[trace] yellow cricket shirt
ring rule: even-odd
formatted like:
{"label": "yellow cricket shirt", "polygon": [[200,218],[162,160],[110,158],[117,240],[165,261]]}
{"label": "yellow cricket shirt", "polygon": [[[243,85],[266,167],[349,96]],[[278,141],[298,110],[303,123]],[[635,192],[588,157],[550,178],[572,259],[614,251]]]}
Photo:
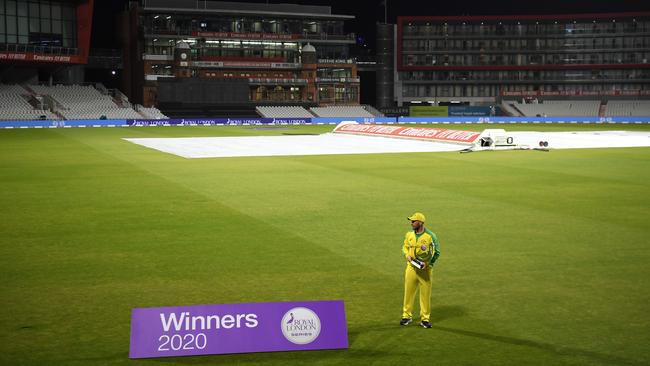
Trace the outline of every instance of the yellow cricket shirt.
{"label": "yellow cricket shirt", "polygon": [[415,257],[415,248],[424,245],[428,247],[432,242],[434,246],[434,254],[431,259],[429,265],[432,266],[440,255],[440,245],[437,236],[432,232],[426,228],[422,234],[416,234],[415,231],[410,231],[406,233],[402,250],[405,257],[412,256],[410,257]]}

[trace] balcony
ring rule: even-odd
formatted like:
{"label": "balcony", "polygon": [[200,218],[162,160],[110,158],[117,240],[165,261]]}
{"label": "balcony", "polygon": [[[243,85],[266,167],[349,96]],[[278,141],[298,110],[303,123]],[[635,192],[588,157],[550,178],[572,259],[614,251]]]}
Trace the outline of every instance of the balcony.
{"label": "balcony", "polygon": [[0,52],[32,53],[38,54],[57,55],[62,55],[75,56],[80,55],[78,48],[59,47],[45,46],[41,46],[21,44],[6,44],[2,43],[0,46]]}
{"label": "balcony", "polygon": [[319,83],[358,83],[360,82],[360,78],[344,77],[342,78],[316,78],[316,82]]}
{"label": "balcony", "polygon": [[294,85],[307,85],[307,79],[293,78],[289,79],[285,78],[249,78],[248,80],[250,85],[289,85],[287,86]]}
{"label": "balcony", "polygon": [[143,54],[143,60],[156,61],[171,61],[175,60],[173,55],[169,55],[163,54],[162,55],[158,54]]}

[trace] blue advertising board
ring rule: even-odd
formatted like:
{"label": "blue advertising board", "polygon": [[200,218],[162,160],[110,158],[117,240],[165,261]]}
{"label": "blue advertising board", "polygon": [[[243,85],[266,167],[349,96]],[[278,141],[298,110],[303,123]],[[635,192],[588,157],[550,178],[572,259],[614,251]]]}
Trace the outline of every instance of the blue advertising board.
{"label": "blue advertising board", "polygon": [[359,123],[370,123],[374,124],[391,123],[396,123],[397,119],[393,117],[329,117],[331,118],[323,117],[315,117],[311,119],[311,123],[316,124],[337,124],[341,122],[351,121]]}
{"label": "blue advertising board", "polygon": [[44,128],[67,127],[107,127],[126,126],[126,120],[32,120],[30,121],[0,121],[0,128]]}
{"label": "blue advertising board", "polygon": [[623,117],[533,117],[509,117],[501,116],[471,117],[463,116],[453,117],[383,117],[365,118],[361,117],[353,118],[222,118],[184,119],[167,119],[153,120],[149,119],[127,120],[38,120],[16,121],[0,121],[0,129],[6,128],[10,129],[17,128],[51,128],[74,127],[111,127],[134,126],[159,126],[236,125],[291,125],[314,124],[330,124],[334,125],[346,121],[370,124],[392,124],[396,123],[409,124],[452,124],[475,123],[493,123],[497,124],[520,123],[620,123],[624,124],[643,123],[650,123],[650,116],[640,117],[633,116]]}
{"label": "blue advertising board", "polygon": [[307,124],[311,123],[311,118],[186,118],[184,119],[148,119],[128,120],[127,123],[130,126],[145,126],[168,125],[174,126],[187,125],[254,125],[277,124]]}

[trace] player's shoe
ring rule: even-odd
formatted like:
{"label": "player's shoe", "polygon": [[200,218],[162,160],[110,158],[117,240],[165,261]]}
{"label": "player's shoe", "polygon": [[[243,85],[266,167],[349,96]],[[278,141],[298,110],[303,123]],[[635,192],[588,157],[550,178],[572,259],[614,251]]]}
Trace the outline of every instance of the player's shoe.
{"label": "player's shoe", "polygon": [[424,328],[428,329],[431,328],[432,328],[432,324],[428,321],[421,321],[420,325]]}
{"label": "player's shoe", "polygon": [[412,318],[402,318],[400,321],[400,325],[405,326],[411,323],[412,322]]}

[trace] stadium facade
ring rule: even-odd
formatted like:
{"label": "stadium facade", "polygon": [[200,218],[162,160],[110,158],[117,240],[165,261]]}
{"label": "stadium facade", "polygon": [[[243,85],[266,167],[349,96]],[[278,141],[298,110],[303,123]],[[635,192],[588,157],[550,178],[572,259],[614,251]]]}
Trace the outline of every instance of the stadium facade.
{"label": "stadium facade", "polygon": [[89,55],[94,0],[0,0],[0,67],[2,71],[2,81],[6,83],[37,83],[39,79],[39,71],[48,73],[48,77],[57,81],[69,83],[83,81],[83,65],[87,63]]}
{"label": "stadium facade", "polygon": [[130,99],[148,106],[162,106],[169,110],[176,108],[191,114],[190,108],[204,109],[196,114],[204,113],[207,105],[236,114],[238,109],[245,110],[251,106],[268,104],[319,105],[359,104],[359,81],[355,62],[350,58],[349,49],[355,42],[355,34],[345,32],[345,22],[352,20],[354,16],[332,14],[330,6],[314,6],[287,4],[245,3],[211,1],[142,0],[133,3],[121,19],[122,39],[125,55],[123,89]]}
{"label": "stadium facade", "polygon": [[649,98],[650,91],[650,12],[637,13],[575,14],[524,16],[419,16],[399,17],[396,25],[378,25],[378,106],[383,108],[428,102],[432,103],[458,102],[476,105],[497,104],[502,97],[587,97],[595,99],[602,97]]}

